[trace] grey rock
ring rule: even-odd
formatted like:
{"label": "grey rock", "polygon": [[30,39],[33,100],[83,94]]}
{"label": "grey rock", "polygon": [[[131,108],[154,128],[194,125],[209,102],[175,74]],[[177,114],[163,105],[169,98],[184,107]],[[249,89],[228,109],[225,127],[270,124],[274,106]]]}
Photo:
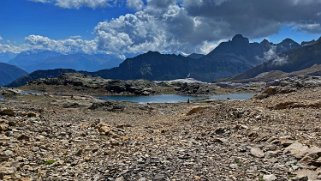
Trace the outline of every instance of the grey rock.
{"label": "grey rock", "polygon": [[273,181],[277,180],[277,177],[273,174],[269,174],[271,175],[264,175],[263,178],[264,181]]}
{"label": "grey rock", "polygon": [[253,148],[250,149],[250,154],[255,157],[259,158],[263,158],[265,155],[263,151],[261,149],[253,147]]}

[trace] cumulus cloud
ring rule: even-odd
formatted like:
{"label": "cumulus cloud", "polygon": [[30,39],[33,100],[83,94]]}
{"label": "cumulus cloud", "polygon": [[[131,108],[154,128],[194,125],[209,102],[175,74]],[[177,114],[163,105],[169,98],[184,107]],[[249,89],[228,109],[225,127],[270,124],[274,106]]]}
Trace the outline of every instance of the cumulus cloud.
{"label": "cumulus cloud", "polygon": [[30,50],[31,49],[41,49],[55,51],[63,53],[74,53],[81,52],[91,54],[96,52],[97,51],[96,47],[96,43],[95,40],[84,40],[79,37],[71,37],[67,39],[59,40],[54,40],[47,37],[42,36],[38,35],[29,35],[29,36],[25,38],[26,43]]}
{"label": "cumulus cloud", "polygon": [[129,53],[140,53],[152,50],[159,51],[165,53],[186,53],[199,52],[202,46],[204,52],[204,41],[207,41],[207,45],[214,43],[207,40],[211,39],[215,41],[211,36],[215,36],[216,31],[207,32],[213,24],[209,25],[201,21],[201,18],[195,18],[188,15],[184,8],[179,6],[172,0],[159,1],[153,0],[149,0],[145,9],[132,14],[126,14],[110,21],[101,22],[96,26],[95,31],[98,43],[98,49],[120,54]]}
{"label": "cumulus cloud", "polygon": [[80,36],[76,36],[70,37],[66,39],[58,40],[51,39],[47,37],[39,35],[30,35],[25,38],[25,43],[17,45],[13,43],[6,41],[4,41],[0,42],[0,53],[9,52],[15,53],[19,53],[23,51],[34,50],[36,49],[53,51],[62,53],[66,54],[79,53],[85,53],[90,54],[99,53],[99,50],[97,50],[97,45],[96,40],[83,40]]}
{"label": "cumulus cloud", "polygon": [[48,3],[53,4],[57,6],[62,8],[73,9],[78,9],[82,7],[96,8],[110,6],[115,4],[119,1],[115,0],[32,0],[30,1],[41,3]]}
{"label": "cumulus cloud", "polygon": [[127,7],[131,8],[129,9],[139,10],[143,9],[144,5],[144,4],[143,0],[127,0],[127,4],[126,2]]}
{"label": "cumulus cloud", "polygon": [[21,53],[19,52],[23,51],[27,49],[23,46],[21,45],[17,46],[19,45],[15,45],[11,43],[6,43],[0,42],[0,53],[5,53],[9,52],[14,53]]}
{"label": "cumulus cloud", "polygon": [[281,1],[277,0],[215,0],[147,0],[146,6],[139,12],[132,14],[128,14],[112,20],[99,23],[95,29],[100,49],[119,52],[132,52],[139,53],[150,50],[158,50],[164,52],[180,53],[178,52],[189,53],[196,52],[207,53],[218,44],[217,43],[224,39],[228,39],[236,34],[240,33],[251,38],[258,38],[265,37],[278,32],[281,27],[285,25],[290,25],[300,30],[311,32],[321,32],[320,24],[315,22],[321,22],[321,0],[309,0],[305,1],[293,0],[285,0]]}

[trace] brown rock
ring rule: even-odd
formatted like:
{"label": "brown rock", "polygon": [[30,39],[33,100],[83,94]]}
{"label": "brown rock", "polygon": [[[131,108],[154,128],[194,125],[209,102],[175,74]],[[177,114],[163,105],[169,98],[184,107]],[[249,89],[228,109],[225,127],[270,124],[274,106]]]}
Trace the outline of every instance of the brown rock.
{"label": "brown rock", "polygon": [[187,116],[191,115],[201,112],[209,108],[210,107],[194,107],[186,114]]}

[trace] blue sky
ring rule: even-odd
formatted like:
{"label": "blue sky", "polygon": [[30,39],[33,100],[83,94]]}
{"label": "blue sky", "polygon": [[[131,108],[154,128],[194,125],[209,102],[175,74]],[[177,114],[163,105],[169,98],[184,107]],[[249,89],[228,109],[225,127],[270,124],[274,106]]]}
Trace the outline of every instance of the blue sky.
{"label": "blue sky", "polygon": [[98,8],[94,9],[85,7],[80,9],[66,9],[55,6],[49,4],[35,3],[28,0],[1,0],[0,4],[0,28],[0,35],[4,38],[13,41],[22,42],[27,35],[36,34],[47,36],[51,38],[58,39],[65,38],[71,36],[81,36],[85,38],[93,38],[93,29],[97,24],[99,22],[120,16],[121,15],[131,12],[125,6],[121,7],[120,6],[108,8]]}
{"label": "blue sky", "polygon": [[74,52],[97,53],[107,53],[123,56],[142,53],[151,50],[166,53],[207,53],[216,46],[219,42],[230,39],[236,34],[240,33],[248,37],[253,41],[260,41],[265,38],[275,43],[279,42],[286,38],[291,38],[298,42],[318,39],[321,35],[321,0],[298,1],[294,0],[263,0],[259,1],[255,0],[216,0],[210,1],[188,0],[56,0],[0,0],[0,52],[10,51],[17,52],[33,49],[45,49],[67,53]]}
{"label": "blue sky", "polygon": [[[287,26],[285,25],[276,33],[270,35],[266,37],[269,41],[271,41],[275,43],[279,43],[280,42],[286,38],[290,38],[300,43],[304,41],[308,41],[315,40],[319,39],[321,35],[317,33],[311,33],[303,31],[300,31],[295,28],[291,26]],[[252,41],[261,41],[265,38],[255,38],[257,39],[253,39]]]}

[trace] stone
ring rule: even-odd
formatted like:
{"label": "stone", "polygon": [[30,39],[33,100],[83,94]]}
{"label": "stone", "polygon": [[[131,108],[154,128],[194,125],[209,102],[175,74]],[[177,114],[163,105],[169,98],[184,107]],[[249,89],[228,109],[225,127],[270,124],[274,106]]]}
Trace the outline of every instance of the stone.
{"label": "stone", "polygon": [[97,126],[98,131],[102,134],[109,135],[111,134],[112,130],[111,126],[108,125],[104,123],[101,123],[98,125]]}
{"label": "stone", "polygon": [[15,116],[15,112],[11,109],[3,109],[5,110],[0,110],[0,115],[3,116],[8,116],[12,117]]}
{"label": "stone", "polygon": [[300,163],[303,163],[307,165],[314,165],[318,167],[321,166],[321,162],[319,161],[318,161],[321,157],[321,149],[317,147],[311,147],[308,151],[306,155],[300,160]]}
{"label": "stone", "polygon": [[153,181],[166,181],[166,175],[162,174],[158,174],[154,176]]}
{"label": "stone", "polygon": [[307,181],[310,179],[306,176],[297,176],[293,178],[292,177],[291,181]]}
{"label": "stone", "polygon": [[294,181],[304,181],[313,180],[317,180],[318,174],[317,172],[312,170],[302,169],[303,170],[299,170],[295,172],[296,176],[294,179],[297,179]]}
{"label": "stone", "polygon": [[255,157],[259,158],[263,158],[265,156],[264,152],[260,149],[258,148],[254,148],[254,147],[250,149],[250,154]]}
{"label": "stone", "polygon": [[238,167],[238,165],[236,164],[230,164],[229,167],[233,169],[237,169]]}
{"label": "stone", "polygon": [[15,154],[10,150],[6,150],[5,152],[4,150],[4,154],[9,157],[11,157]]}
{"label": "stone", "polygon": [[122,176],[117,178],[116,177],[115,181],[125,181],[124,177]]}
{"label": "stone", "polygon": [[305,155],[308,153],[309,149],[309,147],[302,144],[298,142],[295,142],[289,146],[286,149],[285,147],[284,154],[289,153],[293,156],[298,159],[300,159]]}
{"label": "stone", "polygon": [[280,139],[280,144],[285,147],[287,147],[294,143],[295,142],[292,138],[291,140],[291,137],[287,136],[283,137],[280,137],[279,141]]}
{"label": "stone", "polygon": [[215,138],[214,137],[213,142],[217,143],[224,144],[228,142],[228,140],[223,138]]}
{"label": "stone", "polygon": [[73,102],[67,102],[69,103],[64,103],[63,106],[63,108],[78,108],[81,106],[77,103]]}
{"label": "stone", "polygon": [[273,174],[269,174],[271,175],[264,175],[263,178],[264,181],[273,181],[277,180],[277,177]]}
{"label": "stone", "polygon": [[13,167],[10,167],[0,166],[0,176],[3,175],[9,175],[14,174],[15,170]]}
{"label": "stone", "polygon": [[26,135],[22,134],[23,135],[18,136],[17,140],[22,141],[22,140],[29,141],[30,139],[30,137]]}
{"label": "stone", "polygon": [[144,177],[142,177],[137,180],[138,181],[146,181],[148,180]]}
{"label": "stone", "polygon": [[197,106],[199,107],[194,107],[185,115],[189,116],[194,114],[199,113],[209,108],[210,107],[203,107]]}

